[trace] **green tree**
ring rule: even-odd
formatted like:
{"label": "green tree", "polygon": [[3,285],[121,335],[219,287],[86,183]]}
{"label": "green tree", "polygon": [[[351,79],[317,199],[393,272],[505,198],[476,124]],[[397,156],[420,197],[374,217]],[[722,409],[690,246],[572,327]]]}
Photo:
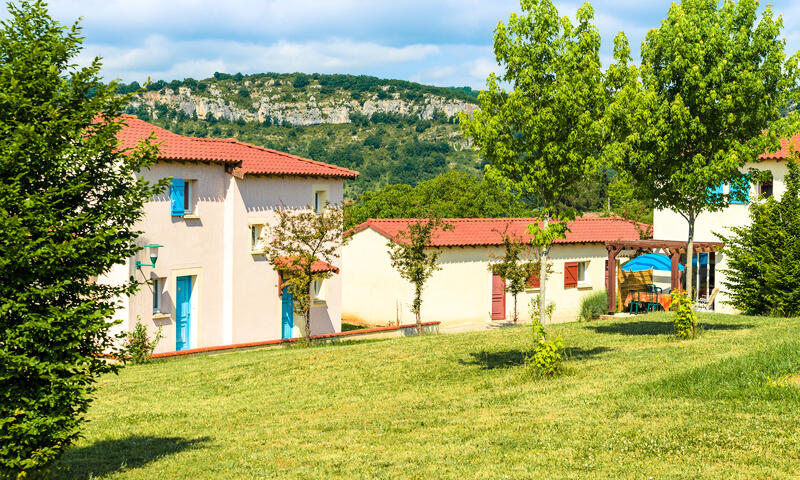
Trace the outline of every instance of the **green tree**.
{"label": "green tree", "polygon": [[[499,22],[494,39],[495,56],[505,72],[499,77],[492,73],[487,80],[487,88],[479,96],[481,108],[470,118],[462,113],[460,122],[466,135],[472,138],[481,156],[489,163],[487,170],[504,179],[510,186],[537,207],[537,215],[542,221],[529,227],[534,236],[534,245],[540,252],[540,322],[545,323],[547,262],[550,245],[555,238],[563,237],[566,232],[566,222],[577,214],[572,208],[564,207],[563,198],[576,194],[583,178],[591,169],[599,148],[601,133],[599,123],[607,99],[599,57],[600,35],[592,23],[593,11],[588,3],[578,10],[576,24],[560,16],[550,0],[521,0],[522,15],[512,14],[507,25]],[[509,84],[512,90],[506,91],[501,87],[501,81]]]}
{"label": "green tree", "polygon": [[632,183],[632,179],[628,177],[617,176],[608,186],[608,207],[610,208],[603,213],[607,216],[616,216],[630,221],[638,231],[640,238],[652,238],[653,228],[652,229],[654,211],[652,207],[652,203],[650,199],[642,195],[640,190]]}
{"label": "green tree", "polygon": [[363,222],[370,218],[419,218],[431,215],[441,218],[476,218],[521,217],[533,215],[534,211],[526,205],[517,193],[506,189],[498,182],[488,177],[479,178],[467,173],[452,170],[431,179],[420,183],[414,187],[403,184],[394,184],[372,192],[366,192],[354,203],[346,208],[346,228],[350,228]]}
{"label": "green tree", "polygon": [[278,221],[264,228],[259,241],[265,256],[276,271],[281,271],[283,283],[280,287],[287,286],[293,297],[293,306],[295,313],[303,316],[304,322],[303,336],[307,339],[311,337],[310,308],[313,300],[311,290],[315,281],[321,281],[332,276],[330,271],[316,268],[316,262],[332,263],[339,258],[343,241],[342,232],[342,207],[327,205],[322,214],[315,213],[310,207],[302,210],[295,210],[284,208],[277,209]]}
{"label": "green tree", "polygon": [[505,291],[512,294],[514,306],[513,315],[514,324],[518,322],[518,295],[524,291],[530,278],[539,268],[538,261],[529,261],[531,246],[518,236],[508,233],[508,229],[502,233],[504,251],[503,256],[496,262],[490,265],[491,272],[502,277],[505,281]]}
{"label": "green tree", "polygon": [[440,268],[437,262],[441,252],[435,249],[430,248],[431,237],[436,231],[449,229],[453,227],[438,218],[429,218],[415,222],[410,222],[406,230],[399,232],[397,241],[390,240],[388,243],[390,260],[393,267],[400,273],[401,277],[410,282],[414,287],[414,297],[411,308],[415,316],[418,334],[422,334],[423,330],[421,319],[422,294],[424,285],[434,272]]}
{"label": "green tree", "polygon": [[133,228],[142,217],[142,204],[165,187],[165,181],[153,186],[135,174],[155,162],[157,149],[146,141],[131,151],[119,151],[116,136],[121,129],[120,116],[129,97],[116,95],[117,84],[104,85],[99,74],[101,63],[96,57],[86,68],[73,66],[81,48],[80,26],[64,27],[50,17],[43,2],[22,2],[8,5],[9,18],[0,24],[0,415],[0,477],[26,477],[46,467],[78,438],[80,425],[89,406],[98,375],[116,370],[101,355],[116,352],[116,342],[109,332],[118,297],[134,293],[138,285],[133,281],[116,287],[91,281],[129,259],[140,249],[135,243],[140,233]]}
{"label": "green tree", "polygon": [[[608,76],[617,82],[614,100],[607,110],[607,130],[615,140],[607,151],[622,172],[634,180],[640,194],[656,207],[675,210],[688,222],[688,258],[692,256],[696,220],[702,212],[721,210],[733,199],[741,200],[749,188],[749,177],[741,172],[746,163],[754,161],[761,152],[778,147],[777,135],[786,135],[797,121],[797,114],[781,119],[781,109],[788,104],[798,80],[797,53],[788,59],[784,53],[785,41],[781,36],[782,17],[775,18],[769,5],[758,20],[758,0],[718,1],[712,0],[685,0],[680,3],[673,3],[660,27],[649,31],[642,46],[642,65],[638,70],[628,65],[629,52],[624,42],[617,42],[618,58],[623,60]],[[717,187],[727,181],[733,194],[723,194]],[[687,261],[687,278],[693,278],[692,261]]]}
{"label": "green tree", "polygon": [[788,161],[788,173],[785,178],[786,190],[779,201],[772,197],[759,201],[750,204],[750,225],[731,228],[732,235],[722,236],[729,267],[724,271],[727,281],[723,282],[729,293],[730,303],[744,313],[752,315],[800,316],[800,284],[791,280],[797,277],[797,267],[800,263],[800,244],[797,240],[800,236],[800,165],[795,161]]}

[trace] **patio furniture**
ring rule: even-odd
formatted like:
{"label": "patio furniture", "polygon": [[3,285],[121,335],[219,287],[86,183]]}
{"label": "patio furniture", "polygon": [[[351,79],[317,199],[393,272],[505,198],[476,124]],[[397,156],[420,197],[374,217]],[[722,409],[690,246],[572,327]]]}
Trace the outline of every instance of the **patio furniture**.
{"label": "patio furniture", "polygon": [[697,303],[695,306],[695,310],[702,311],[713,311],[714,309],[715,296],[719,293],[719,288],[714,288],[710,296],[705,298],[698,299]]}
{"label": "patio furniture", "polygon": [[[649,301],[658,304],[650,311],[669,311],[672,304],[672,295],[668,293],[664,294],[658,292],[650,293],[643,291],[629,290],[629,294],[620,301],[624,311],[626,308],[629,313],[639,313],[640,310],[646,310],[645,302]],[[638,302],[637,305],[633,303]]]}
{"label": "patio furniture", "polygon": [[629,303],[628,302],[629,313],[634,313],[638,314],[640,306],[642,305],[640,301],[639,296],[640,292],[636,290],[630,290],[626,299]]}
{"label": "patio furniture", "polygon": [[653,284],[648,284],[646,287],[647,294],[646,298],[645,307],[647,312],[651,312],[656,311],[663,309],[659,298],[663,293],[662,288],[657,286]]}

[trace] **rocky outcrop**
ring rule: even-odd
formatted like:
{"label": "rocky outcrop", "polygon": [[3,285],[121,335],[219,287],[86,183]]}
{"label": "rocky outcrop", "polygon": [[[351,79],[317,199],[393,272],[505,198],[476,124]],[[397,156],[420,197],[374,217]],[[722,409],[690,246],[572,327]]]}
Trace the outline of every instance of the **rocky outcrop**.
{"label": "rocky outcrop", "polygon": [[381,99],[374,95],[359,101],[343,96],[330,95],[318,101],[313,94],[304,99],[286,101],[283,97],[268,89],[252,92],[246,103],[226,96],[217,86],[212,84],[205,92],[194,91],[187,87],[180,87],[177,91],[167,88],[157,91],[148,91],[134,98],[130,105],[136,108],[144,107],[157,119],[160,105],[175,112],[180,111],[190,117],[196,115],[200,120],[212,116],[217,119],[253,121],[263,122],[269,118],[274,123],[287,122],[291,124],[303,126],[327,123],[350,123],[352,114],[368,116],[377,113],[386,113],[416,116],[423,119],[431,119],[438,111],[449,117],[463,111],[470,114],[477,109],[476,105],[465,101],[450,99],[426,93],[420,100],[406,100],[397,93]]}

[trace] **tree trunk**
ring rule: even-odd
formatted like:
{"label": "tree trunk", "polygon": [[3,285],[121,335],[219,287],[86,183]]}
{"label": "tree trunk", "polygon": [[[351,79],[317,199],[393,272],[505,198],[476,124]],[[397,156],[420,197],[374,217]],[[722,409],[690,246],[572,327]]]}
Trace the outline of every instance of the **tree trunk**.
{"label": "tree trunk", "polygon": [[311,335],[310,328],[310,307],[306,309],[306,311],[304,315],[305,323],[305,332],[307,340],[310,342]]}
{"label": "tree trunk", "polygon": [[[539,300],[539,321],[544,326],[546,318],[546,292],[547,260],[549,248],[545,247],[540,250],[540,277]],[[549,216],[545,216],[544,221],[544,229],[547,229],[549,225]]]}
{"label": "tree trunk", "polygon": [[694,214],[690,214],[688,218],[688,237],[686,255],[686,290],[689,294],[689,298],[694,298],[692,291],[692,283],[694,279],[693,259],[694,249],[694,234],[696,218]]}
{"label": "tree trunk", "polygon": [[518,319],[517,306],[517,296],[516,292],[513,296],[514,302],[514,307],[513,320],[514,324],[516,324]]}
{"label": "tree trunk", "polygon": [[420,336],[423,332],[423,330],[420,311],[421,311],[421,298],[422,290],[420,285],[416,286],[414,306],[415,305],[414,311],[416,319],[417,332]]}
{"label": "tree trunk", "polygon": [[313,282],[310,264],[312,263],[309,262],[309,265],[305,271],[305,275],[306,285],[305,290],[308,297],[307,301],[305,305],[304,317],[305,327],[305,334],[306,340],[308,340],[307,344],[310,345],[311,336],[310,323],[310,315],[312,299],[311,292],[312,284]]}

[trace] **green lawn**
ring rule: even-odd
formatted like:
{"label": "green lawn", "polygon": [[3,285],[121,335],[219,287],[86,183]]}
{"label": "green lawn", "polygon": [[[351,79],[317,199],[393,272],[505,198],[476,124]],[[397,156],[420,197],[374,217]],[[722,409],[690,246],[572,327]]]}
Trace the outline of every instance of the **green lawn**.
{"label": "green lawn", "polygon": [[531,331],[525,327],[452,335],[437,335],[319,347],[265,349],[169,360],[143,366],[127,367],[117,376],[103,377],[82,441],[64,456],[57,478],[171,479],[330,478],[511,478],[706,478],[710,479],[797,478],[800,462],[800,387],[780,379],[800,371],[800,320],[701,315],[706,330],[697,341],[679,342],[672,338],[669,314],[654,314],[631,319],[552,326],[551,331],[563,334],[571,357],[567,374],[554,380],[527,377],[521,364]]}

